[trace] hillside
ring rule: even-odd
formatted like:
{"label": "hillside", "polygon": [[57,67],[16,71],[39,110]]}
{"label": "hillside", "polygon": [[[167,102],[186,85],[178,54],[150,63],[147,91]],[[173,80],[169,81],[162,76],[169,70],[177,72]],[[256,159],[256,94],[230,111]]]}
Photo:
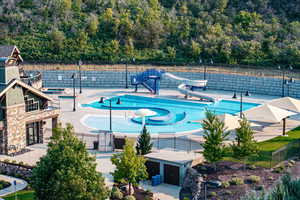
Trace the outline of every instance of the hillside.
{"label": "hillside", "polygon": [[258,65],[291,64],[300,68],[300,0],[163,0],[12,0],[0,0],[0,44],[15,44],[21,49],[24,59],[29,62],[46,63],[74,63],[80,59],[93,63],[103,63],[126,62],[134,60],[145,62],[198,62],[201,56],[202,62],[210,62],[210,58],[217,63]]}

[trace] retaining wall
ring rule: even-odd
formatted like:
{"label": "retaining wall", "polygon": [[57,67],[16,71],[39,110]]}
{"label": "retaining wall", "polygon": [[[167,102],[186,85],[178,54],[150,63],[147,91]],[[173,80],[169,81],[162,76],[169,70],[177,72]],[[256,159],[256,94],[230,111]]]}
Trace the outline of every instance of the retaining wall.
{"label": "retaining wall", "polygon": [[[282,96],[282,79],[279,77],[264,77],[247,75],[243,75],[223,73],[214,73],[208,72],[206,76],[208,80],[208,89],[235,91],[245,91],[247,90],[251,93],[279,96]],[[125,71],[82,71],[81,78],[82,76],[82,88],[125,88]],[[70,70],[45,70],[41,71],[43,79],[43,87],[72,87],[73,82],[71,78],[73,73],[78,73],[78,71]],[[297,97],[300,98],[300,80],[294,80],[296,82],[285,85],[285,96]],[[190,79],[194,79],[196,80],[203,79],[203,73],[191,72],[172,72],[173,74]],[[175,89],[179,83],[165,78],[161,82],[161,88],[166,88]],[[130,75],[136,74],[136,72],[128,72],[128,87],[133,88],[130,84]],[[79,86],[79,82],[77,78],[76,83],[77,88]]]}

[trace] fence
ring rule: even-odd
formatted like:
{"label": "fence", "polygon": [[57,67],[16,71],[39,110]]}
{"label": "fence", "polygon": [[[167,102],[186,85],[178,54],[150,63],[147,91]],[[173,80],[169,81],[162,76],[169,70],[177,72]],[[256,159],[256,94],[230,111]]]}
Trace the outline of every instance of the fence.
{"label": "fence", "polygon": [[300,141],[299,139],[289,143],[288,144],[272,153],[270,164],[270,167],[272,167],[276,165],[281,162],[293,157],[298,156],[300,155]]}
{"label": "fence", "polygon": [[77,137],[83,142],[86,144],[87,149],[91,150],[93,149],[97,149],[97,150],[106,152],[114,150],[113,149],[113,135],[111,132],[105,131],[99,131],[99,133],[94,133],[96,134],[90,133],[92,134],[86,133],[76,133]]}

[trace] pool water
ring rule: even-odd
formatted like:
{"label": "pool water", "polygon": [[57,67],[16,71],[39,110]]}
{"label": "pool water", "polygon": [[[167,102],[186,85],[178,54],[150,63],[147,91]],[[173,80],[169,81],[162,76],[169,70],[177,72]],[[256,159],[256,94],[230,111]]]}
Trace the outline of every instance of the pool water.
{"label": "pool water", "polygon": [[[201,124],[198,122],[194,122],[205,118],[205,113],[206,109],[210,110],[216,113],[217,115],[226,113],[231,114],[237,114],[240,110],[240,102],[236,101],[222,100],[216,103],[204,104],[196,102],[155,98],[130,95],[111,97],[112,105],[112,110],[127,110],[127,115],[123,116],[115,116],[113,113],[112,124],[112,130],[116,132],[129,133],[140,133],[142,126],[142,118],[133,116],[133,111],[143,108],[149,109],[155,112],[155,115],[146,117],[146,121],[147,129],[152,133],[174,133],[196,131],[201,128]],[[97,129],[105,130],[109,130],[109,117],[102,115],[87,115],[82,121],[86,126]],[[82,107],[91,107],[97,109],[104,109],[109,110],[110,104],[109,100],[105,100],[104,103],[99,103],[98,101],[87,104],[83,104]],[[259,105],[259,104],[243,102],[243,111]],[[120,99],[121,103],[117,104],[118,99]]]}

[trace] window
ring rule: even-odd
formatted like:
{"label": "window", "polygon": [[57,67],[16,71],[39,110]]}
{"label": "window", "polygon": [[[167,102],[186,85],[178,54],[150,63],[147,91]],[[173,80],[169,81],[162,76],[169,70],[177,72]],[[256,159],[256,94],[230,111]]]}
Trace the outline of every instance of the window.
{"label": "window", "polygon": [[31,99],[26,98],[25,101],[25,111],[28,112],[32,111],[39,110],[39,102],[37,101],[33,101],[35,100],[31,98]]}

